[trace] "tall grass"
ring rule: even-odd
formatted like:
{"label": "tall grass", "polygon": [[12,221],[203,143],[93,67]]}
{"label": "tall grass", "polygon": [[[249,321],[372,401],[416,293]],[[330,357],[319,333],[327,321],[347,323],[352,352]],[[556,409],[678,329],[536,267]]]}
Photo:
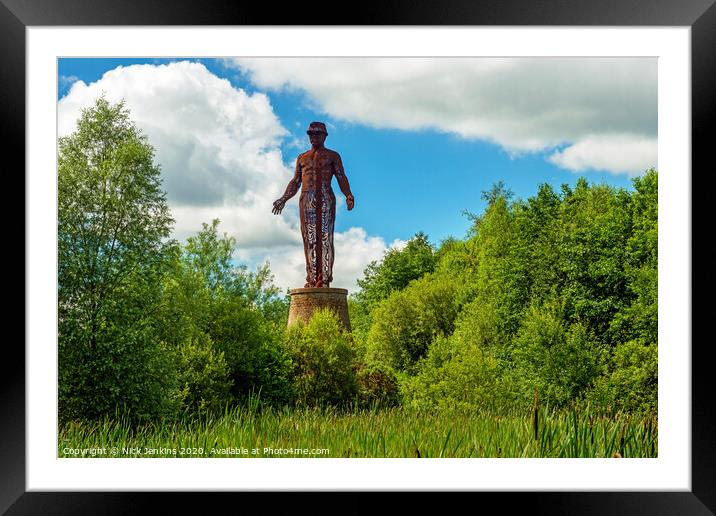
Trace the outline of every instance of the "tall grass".
{"label": "tall grass", "polygon": [[59,428],[58,457],[87,457],[94,449],[97,457],[334,457],[462,457],[466,458],[499,457],[641,457],[656,457],[658,452],[657,419],[650,417],[639,418],[626,415],[598,416],[587,411],[557,411],[537,407],[528,414],[503,416],[461,411],[421,411],[403,408],[343,411],[328,408],[280,409],[260,409],[255,405],[226,410],[223,414],[187,420],[134,427],[125,418],[117,417],[92,424],[73,422]]}

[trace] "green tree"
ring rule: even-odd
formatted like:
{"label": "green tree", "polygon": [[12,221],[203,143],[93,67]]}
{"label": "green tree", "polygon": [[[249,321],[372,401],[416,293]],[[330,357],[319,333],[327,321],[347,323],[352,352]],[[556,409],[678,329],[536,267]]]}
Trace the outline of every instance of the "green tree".
{"label": "green tree", "polygon": [[256,273],[248,272],[244,265],[234,265],[232,258],[236,243],[235,238],[218,234],[219,219],[214,219],[211,224],[204,223],[201,231],[187,239],[187,243],[174,252],[172,267],[164,282],[162,310],[158,317],[162,338],[176,348],[180,347],[186,339],[208,335],[212,349],[223,354],[232,384],[231,391],[235,400],[260,389],[262,400],[269,402],[285,402],[289,397],[288,358],[282,344],[282,335],[287,315],[287,307],[273,284],[267,267],[260,267]]}
{"label": "green tree", "polygon": [[91,108],[82,109],[75,133],[59,139],[58,170],[58,228],[59,402],[60,418],[93,418],[123,406],[139,419],[162,413],[166,409],[171,378],[167,373],[152,317],[160,300],[160,283],[173,242],[168,240],[173,224],[165,194],[161,187],[160,166],[154,163],[154,151],[147,139],[131,120],[124,101],[112,106],[102,95]]}
{"label": "green tree", "polygon": [[495,183],[494,183],[490,190],[482,191],[481,195],[482,199],[488,203],[488,207],[492,205],[499,199],[503,199],[506,201],[510,201],[514,194],[511,190],[507,189],[503,180],[501,180]]}
{"label": "green tree", "polygon": [[627,288],[631,302],[612,320],[611,333],[617,341],[624,342],[634,339],[640,339],[651,344],[656,344],[658,339],[658,178],[656,170],[650,169],[644,176],[633,179],[635,191],[632,195],[631,209],[632,221],[632,231],[627,242],[625,272],[627,279]]}
{"label": "green tree", "polygon": [[403,249],[390,248],[385,254],[381,262],[371,262],[365,270],[363,278],[358,280],[358,285],[362,288],[356,299],[372,305],[377,302],[388,297],[392,292],[403,289],[413,280],[417,279],[434,270],[435,262],[434,250],[425,233],[419,232],[412,237]]}
{"label": "green tree", "polygon": [[529,299],[530,269],[528,259],[529,249],[532,244],[524,238],[515,203],[510,205],[504,194],[496,194],[482,216],[476,219],[472,230],[474,243],[471,247],[476,254],[477,269],[469,280],[472,284],[465,288],[465,302],[478,298],[495,309],[500,333],[513,334],[518,328],[523,311]]}
{"label": "green tree", "polygon": [[[466,213],[473,223],[465,241],[446,240],[435,254],[436,270],[377,304],[371,312],[366,359],[395,369],[404,403],[425,407],[460,406],[504,411],[525,409],[532,403],[536,387],[541,401],[554,406],[570,406],[585,400],[599,407],[630,411],[656,411],[657,369],[657,171],[651,170],[634,181],[634,192],[605,185],[591,185],[581,177],[573,188],[564,185],[558,194],[547,184],[540,185],[536,195],[526,200],[511,200],[512,195],[500,181],[482,196],[487,205],[481,215]],[[442,296],[436,312],[415,309],[448,277],[456,287]],[[429,316],[433,313],[449,314],[455,310],[458,316],[440,320]]]}
{"label": "green tree", "polygon": [[628,302],[627,278],[625,272],[628,239],[631,232],[630,197],[628,192],[605,185],[590,185],[581,177],[574,190],[565,193],[559,218],[560,226],[557,239],[558,255],[553,265],[561,278],[560,295],[566,308],[565,315],[567,319],[584,321],[598,338],[605,343],[609,340],[607,332],[612,319]]}
{"label": "green tree", "polygon": [[197,235],[189,237],[183,251],[182,259],[189,270],[203,279],[205,286],[213,299],[232,297],[241,298],[250,306],[259,310],[268,320],[278,322],[282,328],[286,324],[288,305],[285,299],[279,295],[280,291],[273,283],[273,277],[267,263],[257,267],[256,272],[249,272],[245,264],[236,264],[232,257],[236,247],[236,239],[224,233],[223,238],[218,235],[219,219],[213,219],[211,224],[202,223],[202,229]]}
{"label": "green tree", "polygon": [[363,279],[358,279],[357,283],[362,288],[359,292],[351,296],[349,307],[353,334],[358,342],[364,343],[372,322],[371,313],[378,303],[388,297],[392,293],[406,288],[411,281],[416,280],[433,271],[437,261],[433,247],[430,243],[426,234],[422,232],[418,232],[411,238],[403,249],[392,248],[385,252],[381,262],[373,261],[365,268]]}

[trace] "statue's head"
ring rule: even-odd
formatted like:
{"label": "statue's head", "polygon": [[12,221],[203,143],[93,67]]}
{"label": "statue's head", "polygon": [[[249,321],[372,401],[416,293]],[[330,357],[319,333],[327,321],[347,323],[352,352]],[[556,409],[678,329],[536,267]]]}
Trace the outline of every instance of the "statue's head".
{"label": "statue's head", "polygon": [[307,132],[310,141],[312,145],[319,144],[323,144],[328,134],[324,123],[315,121],[310,123]]}

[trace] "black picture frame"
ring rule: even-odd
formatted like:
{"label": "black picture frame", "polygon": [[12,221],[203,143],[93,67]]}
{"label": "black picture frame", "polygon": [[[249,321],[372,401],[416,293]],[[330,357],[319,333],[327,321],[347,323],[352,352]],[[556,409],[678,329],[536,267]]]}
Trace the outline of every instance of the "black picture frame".
{"label": "black picture frame", "polygon": [[[361,3],[343,12],[334,5],[284,3],[279,10],[271,3],[242,3],[226,1],[162,0],[0,0],[0,49],[2,77],[0,84],[0,124],[5,157],[14,156],[18,167],[25,170],[25,31],[27,26],[138,25],[397,25],[610,26],[691,26],[692,118],[692,169],[706,174],[716,116],[716,0],[505,0],[434,2],[428,0]],[[197,493],[63,492],[26,492],[25,403],[25,352],[14,339],[5,339],[3,372],[0,376],[0,436],[0,511],[12,514],[131,514],[159,503],[162,513],[195,511],[195,506],[204,511],[221,503],[239,503],[245,507],[247,493]],[[534,514],[713,514],[716,509],[716,426],[712,408],[708,340],[693,339],[692,346],[692,491],[686,492],[531,492],[475,493],[481,506],[492,501],[500,504],[500,512],[522,510]],[[272,508],[278,501],[298,505],[303,497],[294,492],[286,496],[271,495]],[[698,205],[698,195],[707,195],[706,190],[693,187],[700,175],[692,173],[692,206]],[[354,510],[373,508],[373,503],[356,501],[349,506]],[[700,308],[692,286],[692,315]],[[411,502],[423,503],[420,493],[412,493]],[[692,278],[697,256],[692,245]],[[698,282],[701,291],[708,288],[708,282]],[[25,277],[31,273],[25,256]],[[266,494],[252,492],[251,499]],[[701,319],[691,316],[693,323]]]}

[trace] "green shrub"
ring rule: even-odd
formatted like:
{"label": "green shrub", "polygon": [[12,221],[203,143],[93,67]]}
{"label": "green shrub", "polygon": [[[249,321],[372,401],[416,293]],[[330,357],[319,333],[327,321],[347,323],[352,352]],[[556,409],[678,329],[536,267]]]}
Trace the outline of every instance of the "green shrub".
{"label": "green shrub", "polygon": [[484,299],[475,299],[464,308],[457,317],[453,339],[456,345],[467,347],[477,346],[485,350],[490,350],[496,355],[504,354],[503,348],[508,348],[509,336],[502,329],[496,307]]}
{"label": "green shrub", "polygon": [[240,297],[214,301],[211,305],[207,332],[211,337],[215,348],[223,352],[233,382],[232,393],[238,399],[246,398],[250,393],[260,391],[262,404],[279,405],[290,400],[289,356],[283,344],[283,330],[264,318],[260,312],[248,305]]}
{"label": "green shrub", "polygon": [[585,325],[579,322],[570,324],[562,319],[557,303],[550,303],[539,307],[531,307],[516,338],[513,353],[516,368],[513,372],[515,381],[522,385],[523,399],[531,399],[535,387],[538,389],[540,400],[557,407],[566,405],[583,394],[603,371],[605,353],[588,331]]}
{"label": "green shrub", "polygon": [[456,283],[450,276],[429,274],[414,281],[404,290],[395,292],[377,306],[372,316],[373,323],[368,335],[367,350],[367,359],[371,362],[381,362],[398,371],[414,372],[417,361],[425,355],[431,342],[439,335],[449,335],[453,330],[458,307],[455,297]]}
{"label": "green shrub", "polygon": [[398,381],[394,372],[384,365],[359,363],[356,372],[356,377],[358,389],[358,398],[360,405],[365,408],[398,406],[400,403],[400,395]]}
{"label": "green shrub", "polygon": [[404,376],[401,385],[401,393],[406,404],[419,409],[454,409],[500,413],[505,413],[514,409],[517,398],[514,385],[502,372],[499,362],[489,349],[485,349],[475,342],[465,343],[453,337],[449,338],[440,337],[432,344],[426,357],[420,362],[417,374],[412,377]]}
{"label": "green shrub", "polygon": [[61,323],[59,343],[59,388],[58,411],[60,421],[79,420],[97,420],[104,416],[115,414],[118,410],[135,422],[145,422],[156,418],[173,416],[178,408],[171,395],[176,388],[172,350],[165,347],[156,339],[148,326],[139,321],[133,326],[125,322],[114,323],[109,319],[92,333],[69,321]]}
{"label": "green shrub", "polygon": [[357,354],[352,346],[350,335],[343,328],[336,315],[327,308],[315,312],[308,324],[299,321],[289,327],[286,332],[286,343],[292,362],[291,376],[296,403],[300,405],[316,406],[329,405],[341,406],[352,403],[358,391],[355,372]]}
{"label": "green shrub", "polygon": [[229,390],[232,383],[229,377],[229,370],[222,352],[213,350],[210,336],[202,335],[196,338],[188,338],[177,349],[177,379],[179,388],[176,394],[176,398],[181,404],[183,411],[198,413],[214,412],[223,408],[230,400]]}
{"label": "green shrub", "polygon": [[616,346],[610,366],[610,373],[599,379],[589,396],[589,400],[596,407],[609,412],[622,411],[656,414],[658,402],[658,355],[657,346],[652,344],[646,344],[641,340],[633,340]]}

